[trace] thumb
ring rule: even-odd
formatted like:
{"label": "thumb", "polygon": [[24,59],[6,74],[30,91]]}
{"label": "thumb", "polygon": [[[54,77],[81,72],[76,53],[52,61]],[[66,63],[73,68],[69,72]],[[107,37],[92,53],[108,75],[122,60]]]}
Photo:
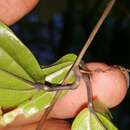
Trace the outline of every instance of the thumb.
{"label": "thumb", "polygon": [[[113,107],[119,104],[124,98],[126,94],[128,87],[128,74],[126,71],[125,73],[123,72],[118,68],[112,67],[105,64],[99,63],[88,63],[87,66],[89,70],[93,71],[92,76],[91,77],[90,79],[92,88],[93,96],[96,97],[104,104],[108,107]],[[55,105],[54,109],[51,111],[50,115],[51,117],[62,118],[69,118],[75,116],[81,109],[83,107],[87,104],[87,92],[85,84],[83,80],[81,78],[80,84],[78,88],[74,90],[70,90],[63,98],[59,99]],[[96,71],[93,70],[98,70]]]}

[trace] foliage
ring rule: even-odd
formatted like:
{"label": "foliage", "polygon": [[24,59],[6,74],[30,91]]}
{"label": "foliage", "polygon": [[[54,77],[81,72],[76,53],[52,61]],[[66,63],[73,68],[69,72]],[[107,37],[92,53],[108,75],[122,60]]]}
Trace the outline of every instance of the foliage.
{"label": "foliage", "polygon": [[[39,60],[41,64],[46,64],[51,63],[60,57],[69,52],[73,52],[77,54],[79,53],[80,49],[86,40],[89,34],[97,20],[98,19],[104,4],[105,4],[106,0],[99,1],[95,0],[94,1],[90,0],[85,1],[81,0],[75,0],[69,1],[61,0],[63,1],[56,0],[51,6],[51,2],[48,0],[40,1],[39,6],[31,13],[12,27],[18,35],[33,52],[38,60]],[[130,69],[130,62],[128,56],[130,55],[129,46],[130,48],[129,40],[130,30],[129,32],[130,24],[130,10],[129,12],[130,0],[125,0],[123,1],[117,1],[115,6],[113,10],[106,21],[98,34],[95,39],[92,45],[89,49],[86,55],[86,61],[101,61],[105,62],[109,64],[119,64],[124,66]],[[130,120],[129,116],[130,114],[129,107],[129,103],[130,96],[129,92],[125,100],[125,101],[116,108],[111,111],[114,116],[115,121],[121,130],[129,130],[130,126]]]}

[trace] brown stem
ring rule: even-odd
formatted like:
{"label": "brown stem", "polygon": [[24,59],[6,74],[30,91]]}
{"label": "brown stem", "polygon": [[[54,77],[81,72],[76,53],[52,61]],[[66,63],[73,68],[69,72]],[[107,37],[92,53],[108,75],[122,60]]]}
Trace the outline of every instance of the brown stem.
{"label": "brown stem", "polygon": [[74,67],[80,64],[81,60],[83,57],[86,51],[92,42],[96,35],[101,26],[106,18],[110,12],[116,0],[110,0],[110,1],[106,7],[104,11],[99,20],[92,31],[89,37],[81,51],[75,62],[73,66]]}
{"label": "brown stem", "polygon": [[[116,0],[110,0],[103,13],[99,20],[92,31],[89,37],[84,46],[79,55],[72,66],[68,73],[66,75],[61,85],[63,85],[65,82],[67,78],[67,76],[68,78],[70,74],[73,69],[80,64],[81,60],[83,57],[86,51],[92,42],[96,34],[100,28],[105,19],[108,15],[112,8]],[[38,125],[36,129],[37,130],[41,130],[43,125],[44,125],[44,124],[46,120],[48,115],[53,108],[56,102],[60,96],[62,91],[60,90],[58,90],[55,95],[51,103],[51,106],[45,110],[45,111],[41,119],[41,120]]]}

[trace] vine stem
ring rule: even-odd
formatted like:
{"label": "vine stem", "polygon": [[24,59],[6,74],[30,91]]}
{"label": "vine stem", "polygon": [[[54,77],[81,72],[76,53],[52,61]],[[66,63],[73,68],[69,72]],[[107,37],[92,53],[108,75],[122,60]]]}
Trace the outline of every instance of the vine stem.
{"label": "vine stem", "polygon": [[[81,60],[83,57],[86,51],[92,42],[98,31],[106,18],[110,12],[116,0],[109,0],[109,1],[104,11],[103,12],[103,13],[95,26],[90,34],[89,38],[88,39],[82,49],[79,55],[76,59],[74,63],[66,75],[61,85],[61,87],[64,83],[65,85],[65,82],[67,78],[67,76],[68,78],[74,68],[80,64]],[[62,91],[60,90],[58,90],[55,95],[52,101],[51,102],[51,106],[46,109],[36,129],[37,130],[41,130],[50,112],[53,108],[55,104],[60,96]]]}

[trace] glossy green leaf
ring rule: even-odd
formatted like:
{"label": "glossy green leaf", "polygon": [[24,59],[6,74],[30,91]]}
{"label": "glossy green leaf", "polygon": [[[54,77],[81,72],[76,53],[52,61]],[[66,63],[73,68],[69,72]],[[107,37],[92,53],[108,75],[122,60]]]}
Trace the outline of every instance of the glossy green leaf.
{"label": "glossy green leaf", "polygon": [[39,82],[43,82],[44,80],[43,73],[42,75],[41,69],[37,61],[33,55],[29,50],[14,34],[7,26],[2,23],[0,23],[0,68],[1,68],[8,71],[13,73],[26,79]]}
{"label": "glossy green leaf", "polygon": [[46,109],[46,108],[50,106],[51,100],[53,99],[55,92],[48,92],[40,91],[38,92],[33,96],[31,100],[29,100],[29,99],[24,102],[21,104],[15,109],[14,109],[11,111],[7,113],[5,113],[2,117],[1,115],[0,121],[0,125],[5,126],[15,120],[15,119],[18,115],[22,115],[26,118],[27,118],[37,113],[38,112],[39,112]]}
{"label": "glossy green leaf", "polygon": [[[36,90],[30,90],[35,87],[23,81],[16,77],[18,76],[23,78],[24,79],[29,80],[33,82],[37,81],[38,82],[42,82],[44,81],[44,77],[40,67],[37,61],[33,55],[25,45],[19,40],[7,26],[2,23],[0,23],[0,106],[5,109],[6,108],[12,107],[14,108],[15,107],[24,101],[33,96],[36,92]],[[31,89],[28,91],[26,91],[26,89]],[[16,75],[18,75],[17,76],[13,76]]]}
{"label": "glossy green leaf", "polygon": [[74,62],[76,60],[77,56],[75,54],[69,53],[71,54],[67,54],[61,58],[56,62],[53,64],[57,64],[65,62]]}
{"label": "glossy green leaf", "polygon": [[[0,70],[0,106],[5,109],[6,108],[15,107],[19,104],[31,97],[32,95],[36,93],[36,90],[31,88],[33,88],[33,86],[21,80],[15,76],[14,76],[11,74],[2,70]],[[31,89],[29,90],[27,92],[27,89]]]}
{"label": "glossy green leaf", "polygon": [[[0,95],[0,106],[3,106],[4,108],[17,107],[11,111],[7,113],[3,114],[0,120],[0,124],[2,125],[6,125],[12,122],[19,114],[23,114],[26,118],[27,117],[31,116],[38,112],[43,110],[50,106],[51,100],[52,100],[55,93],[56,92],[46,92],[42,90],[33,89],[35,88],[30,84],[29,83],[24,81],[16,76],[9,73],[0,69],[0,77],[1,75],[0,82],[0,93],[3,93],[1,94]],[[46,67],[43,68],[43,73],[46,74],[45,79],[46,77],[46,81],[48,81],[52,83],[55,83],[60,84],[60,83],[63,79],[63,78],[71,66],[74,61],[76,57],[75,55],[71,54],[69,55],[73,58],[68,61],[62,58],[57,62],[50,66]],[[75,77],[76,76],[72,76],[69,81],[70,82],[74,81]],[[63,57],[66,58],[66,56]],[[67,57],[69,56],[68,54]]]}
{"label": "glossy green leaf", "polygon": [[[50,104],[55,92],[44,92],[46,91],[36,89],[33,85],[33,83],[35,83],[40,82],[44,84],[45,80],[51,83],[53,83],[60,84],[69,69],[72,65],[76,57],[74,54],[69,54],[63,57],[52,65],[47,67],[40,68],[40,66],[37,61],[33,55],[28,49],[27,47],[22,44],[22,43],[13,33],[7,26],[1,23],[0,24],[0,107],[2,107],[2,109],[12,108],[12,110],[6,113],[1,113],[0,122],[1,125],[6,125],[12,122],[18,115],[22,114],[26,117],[32,116],[34,114],[38,112],[47,108]],[[70,82],[74,82],[75,78],[76,77],[72,74],[68,81]],[[31,81],[32,83],[31,83],[27,81]]]}
{"label": "glossy green leaf", "polygon": [[[16,76],[13,75],[7,72],[0,69],[0,92],[3,94],[0,94],[0,106],[4,107],[2,108],[16,107],[16,106],[29,98],[30,98],[39,90],[35,90],[33,86],[27,82],[24,81]],[[53,66],[47,67],[44,69],[43,70],[46,75],[46,81],[50,82],[51,83],[60,84],[60,83],[63,79],[65,75],[71,66],[73,62],[67,61],[66,62],[62,60],[61,61],[59,64]],[[74,76],[70,76],[73,78],[70,78],[69,83],[75,80]],[[17,98],[14,97],[16,96]]]}
{"label": "glossy green leaf", "polygon": [[[5,103],[6,106],[11,104],[12,105],[14,105],[14,103],[18,105],[15,109],[3,115],[0,120],[0,124],[2,125],[6,125],[12,122],[18,115],[22,114],[26,117],[32,116],[33,115],[38,112],[43,110],[50,106],[51,100],[52,100],[55,93],[56,92],[46,92],[42,90],[38,90],[34,89],[32,90],[28,90],[24,91],[24,89],[19,85],[22,84],[27,89],[28,87],[28,89],[34,86],[29,85],[29,84],[22,81],[18,79],[14,76],[13,78],[11,74],[12,81],[15,80],[14,83],[14,85],[17,84],[16,86],[17,88],[17,85],[23,89],[23,90],[15,91],[7,89],[4,88],[4,94],[11,95],[9,98],[9,96],[1,95],[0,99],[3,99],[4,96],[4,98],[3,103]],[[64,71],[68,71],[69,70],[68,66],[66,69],[65,66],[62,68],[60,68],[56,71],[54,73],[59,72],[56,74],[58,79],[61,75],[66,76],[63,74],[59,73],[60,70]],[[52,76],[53,74],[53,72],[49,74],[47,79],[50,79],[49,81],[51,82],[55,81],[55,76]],[[7,76],[11,76],[7,73],[5,72],[3,72],[7,74]],[[46,67],[46,69],[49,69],[51,67]],[[69,68],[72,63],[72,61],[70,65],[70,62],[69,64]],[[24,100],[24,95],[27,98],[25,99]],[[55,83],[57,83],[62,82],[59,80],[60,81]],[[21,103],[20,104],[21,99],[23,99]],[[10,102],[6,101],[8,100],[12,102]],[[10,83],[13,85],[13,82]],[[52,77],[50,78],[48,77],[50,76]],[[3,81],[5,81],[4,79],[3,77]],[[14,97],[18,97],[17,99]],[[19,82],[20,82],[22,83],[19,84]],[[14,100],[15,98],[16,100],[16,101]],[[59,64],[60,65],[63,63]],[[19,105],[18,103],[19,100]],[[65,63],[64,65],[66,65]],[[61,80],[63,80],[62,78]],[[5,104],[1,104],[3,105]]]}
{"label": "glossy green leaf", "polygon": [[[43,67],[43,68],[42,70],[45,76],[45,80],[49,82],[54,84],[58,84],[61,83],[68,71],[74,62],[77,56],[73,54],[68,54],[66,55],[61,58],[56,62],[50,66],[48,67]],[[68,78],[68,80],[69,78],[68,83],[73,83],[75,79],[75,76],[73,74]]]}
{"label": "glossy green leaf", "polygon": [[110,120],[103,115],[97,112],[96,115],[98,116],[96,116],[87,108],[86,108],[80,112],[74,121],[72,125],[72,126],[71,130],[118,130],[112,123]]}

